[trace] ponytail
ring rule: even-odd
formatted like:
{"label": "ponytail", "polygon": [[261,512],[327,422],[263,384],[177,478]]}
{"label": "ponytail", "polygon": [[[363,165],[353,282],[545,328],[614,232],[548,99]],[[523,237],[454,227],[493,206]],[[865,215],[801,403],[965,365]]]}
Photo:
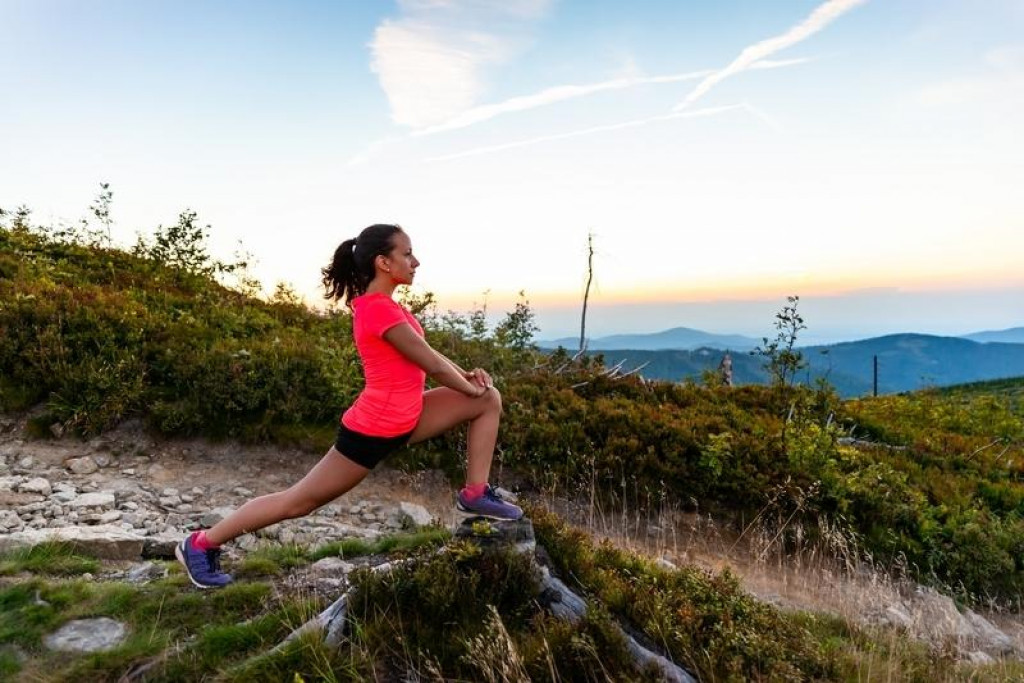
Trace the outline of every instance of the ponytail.
{"label": "ponytail", "polygon": [[344,297],[347,306],[351,306],[352,299],[365,293],[368,286],[376,274],[374,263],[376,256],[389,254],[393,247],[393,236],[402,230],[398,225],[376,224],[364,229],[357,238],[345,240],[336,250],[330,264],[322,269],[322,282],[325,288],[325,298],[336,301]]}

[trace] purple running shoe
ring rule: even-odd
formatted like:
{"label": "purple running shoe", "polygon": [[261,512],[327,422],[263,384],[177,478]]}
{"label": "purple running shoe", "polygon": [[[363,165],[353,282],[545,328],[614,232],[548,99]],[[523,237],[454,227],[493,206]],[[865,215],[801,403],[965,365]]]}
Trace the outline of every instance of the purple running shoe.
{"label": "purple running shoe", "polygon": [[500,520],[518,520],[524,515],[521,508],[504,500],[495,492],[494,488],[488,485],[483,494],[474,500],[470,501],[465,498],[461,490],[458,495],[456,507],[459,512],[469,515],[475,515]]}
{"label": "purple running shoe", "polygon": [[189,578],[193,584],[200,588],[213,588],[225,586],[233,581],[230,575],[220,570],[220,549],[198,550],[191,543],[192,536],[190,534],[175,547],[175,556],[184,567]]}

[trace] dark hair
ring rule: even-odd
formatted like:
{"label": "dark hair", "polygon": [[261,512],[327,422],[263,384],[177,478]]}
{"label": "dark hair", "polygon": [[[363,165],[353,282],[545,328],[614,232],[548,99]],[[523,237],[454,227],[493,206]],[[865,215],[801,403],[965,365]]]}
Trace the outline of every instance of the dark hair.
{"label": "dark hair", "polygon": [[325,288],[325,298],[337,301],[344,296],[347,305],[351,305],[352,299],[365,293],[369,284],[375,276],[374,260],[379,255],[388,255],[394,247],[393,242],[394,235],[403,231],[399,225],[375,224],[364,229],[357,238],[346,240],[336,249],[331,263],[322,270],[322,282]]}

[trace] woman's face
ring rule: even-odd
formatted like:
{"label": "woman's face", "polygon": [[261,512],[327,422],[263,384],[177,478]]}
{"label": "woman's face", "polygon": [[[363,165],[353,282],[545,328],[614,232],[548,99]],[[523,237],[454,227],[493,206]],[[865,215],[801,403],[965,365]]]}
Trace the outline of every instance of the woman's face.
{"label": "woman's face", "polygon": [[385,270],[397,284],[412,284],[416,269],[420,263],[413,254],[411,241],[406,233],[400,232],[394,234],[393,241],[394,247],[385,259]]}

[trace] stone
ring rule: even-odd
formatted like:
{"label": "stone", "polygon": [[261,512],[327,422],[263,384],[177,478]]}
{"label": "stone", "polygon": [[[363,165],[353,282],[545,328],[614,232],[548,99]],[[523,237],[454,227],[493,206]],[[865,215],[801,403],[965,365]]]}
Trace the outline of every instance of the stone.
{"label": "stone", "polygon": [[117,510],[112,510],[103,513],[99,516],[98,520],[100,524],[109,524],[119,520],[122,518],[122,512]]}
{"label": "stone", "polygon": [[79,494],[73,490],[62,489],[52,494],[53,499],[61,503],[68,503],[77,498]]}
{"label": "stone", "polygon": [[[65,526],[52,528],[31,528],[0,537],[0,552],[38,545],[44,542],[67,542],[82,554],[106,560],[136,560],[141,556],[143,547],[143,537],[133,533],[129,533],[116,526]],[[38,527],[45,527],[45,521],[40,516]],[[35,518],[28,526],[37,527]]]}
{"label": "stone", "polygon": [[92,456],[95,463],[99,468],[104,468],[108,467],[112,464],[113,460],[109,454],[103,453],[99,453]]}
{"label": "stone", "polygon": [[128,476],[134,476],[136,472],[134,468],[126,468],[121,471],[123,475]]}
{"label": "stone", "polygon": [[10,492],[15,490],[18,485],[25,479],[20,476],[5,476],[0,478],[0,492]]}
{"label": "stone", "polygon": [[664,557],[660,557],[655,561],[655,565],[663,569],[670,571],[674,571],[678,569],[676,565],[666,558]]}
{"label": "stone", "polygon": [[528,518],[524,517],[519,520],[511,521],[495,520],[478,516],[471,516],[463,520],[455,530],[455,537],[469,539],[485,550],[511,546],[518,552],[532,552],[536,545],[532,523]]}
{"label": "stone", "polygon": [[45,499],[38,494],[9,491],[0,491],[0,508],[12,508],[35,503],[41,502]]}
{"label": "stone", "polygon": [[0,530],[7,531],[21,528],[23,523],[19,515],[11,510],[5,509],[0,509]]}
{"label": "stone", "polygon": [[434,518],[426,508],[418,504],[402,501],[399,506],[399,519],[404,524],[408,524],[415,528],[429,525],[434,522]]}
{"label": "stone", "polygon": [[312,564],[310,568],[313,573],[320,575],[346,575],[357,566],[338,557],[325,557]]}
{"label": "stone", "polygon": [[204,527],[208,528],[217,524],[234,511],[234,508],[230,507],[218,507],[206,512],[200,519],[200,524]]}
{"label": "stone", "polygon": [[68,503],[69,507],[74,509],[93,508],[112,508],[115,504],[115,497],[113,494],[104,492],[98,492],[94,493],[84,493]]}
{"label": "stone", "polygon": [[254,495],[252,491],[244,487],[239,486],[231,490],[235,495],[248,498]]}
{"label": "stone", "polygon": [[103,617],[97,618],[76,620],[68,622],[57,631],[44,637],[43,641],[46,647],[52,650],[71,652],[97,652],[110,650],[118,646],[125,638],[127,631],[124,625],[110,618]]}
{"label": "stone", "polygon": [[165,530],[158,533],[143,537],[141,555],[145,559],[171,559],[175,557],[174,548],[184,537],[183,532]]}
{"label": "stone", "polygon": [[979,649],[1003,655],[1012,653],[1015,649],[1014,640],[982,616],[969,609],[964,612],[962,621],[961,636],[977,644]]}
{"label": "stone", "polygon": [[124,579],[129,583],[140,584],[165,577],[168,573],[166,568],[162,565],[150,561],[134,567],[127,572]]}
{"label": "stone", "polygon": [[986,653],[981,651],[973,651],[966,654],[965,659],[969,662],[975,665],[986,665],[993,664],[997,661],[993,657]]}
{"label": "stone", "polygon": [[74,458],[67,461],[66,465],[72,473],[80,475],[86,475],[94,473],[99,469],[95,461],[89,456],[84,456],[79,458]]}
{"label": "stone", "polygon": [[31,469],[35,464],[35,459],[31,456],[24,456],[18,460],[18,467],[22,469]]}
{"label": "stone", "polygon": [[37,477],[21,483],[18,487],[18,491],[23,492],[40,494],[44,496],[49,496],[52,492],[52,487],[50,483],[47,479],[41,477]]}

